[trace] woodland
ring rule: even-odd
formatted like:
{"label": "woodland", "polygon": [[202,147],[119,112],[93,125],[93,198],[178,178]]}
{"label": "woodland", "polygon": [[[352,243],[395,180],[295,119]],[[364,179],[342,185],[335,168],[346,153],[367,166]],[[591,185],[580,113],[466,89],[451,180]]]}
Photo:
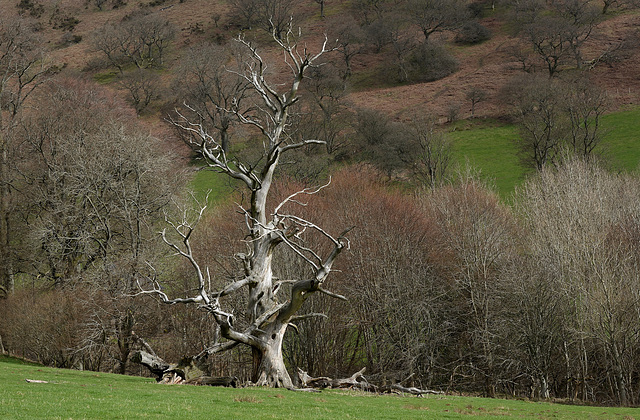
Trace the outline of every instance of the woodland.
{"label": "woodland", "polygon": [[[252,385],[301,389],[314,376],[339,385],[389,387],[448,393],[561,400],[576,403],[633,406],[640,405],[640,176],[619,166],[608,150],[603,118],[622,109],[636,109],[639,90],[640,3],[633,0],[96,0],[13,0],[0,3],[0,351],[57,367],[163,377],[169,367],[156,362],[185,363],[200,377],[218,377],[227,385]],[[490,177],[456,155],[452,133],[475,126],[515,126],[512,143],[523,177],[508,196],[497,193]],[[150,356],[156,369],[140,365]]]}

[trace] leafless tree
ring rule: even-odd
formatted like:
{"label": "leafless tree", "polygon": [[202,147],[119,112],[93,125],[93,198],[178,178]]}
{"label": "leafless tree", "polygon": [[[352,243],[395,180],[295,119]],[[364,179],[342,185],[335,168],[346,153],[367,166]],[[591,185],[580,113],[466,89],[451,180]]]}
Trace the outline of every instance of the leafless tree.
{"label": "leafless tree", "polygon": [[569,29],[563,19],[556,16],[549,15],[545,15],[535,19],[535,21],[525,26],[522,32],[538,56],[546,65],[549,77],[553,77],[558,71],[560,66],[567,55],[571,52],[570,47],[567,42],[569,37]]}
{"label": "leafless tree", "polygon": [[30,159],[20,165],[20,171],[26,181],[22,191],[26,209],[23,216],[30,227],[28,238],[29,252],[21,257],[30,264],[26,274],[43,287],[55,287],[70,295],[70,300],[80,304],[85,315],[75,335],[74,355],[91,366],[99,367],[107,354],[116,363],[116,371],[124,374],[133,341],[131,335],[145,307],[129,297],[137,291],[137,277],[145,273],[154,256],[153,238],[157,239],[153,225],[180,182],[178,176],[168,174],[178,173],[158,145],[158,141],[134,129],[135,113],[111,94],[87,82],[65,79],[56,79],[40,92],[38,98],[39,109],[33,111],[20,127]]}
{"label": "leafless tree", "polygon": [[300,0],[263,0],[257,2],[258,6],[257,11],[257,24],[263,29],[269,33],[275,33],[279,39],[286,35],[291,22],[294,18],[296,13],[299,13],[298,5]]}
{"label": "leafless tree", "polygon": [[325,17],[325,13],[324,12],[325,8],[326,0],[315,0],[316,3],[320,5],[320,17],[323,18]]}
{"label": "leafless tree", "polygon": [[354,25],[352,16],[338,16],[330,22],[330,27],[329,32],[337,37],[338,44],[336,49],[342,56],[345,67],[343,74],[343,79],[345,82],[352,76],[352,64],[355,57],[363,52],[365,40],[365,34],[361,26]]}
{"label": "leafless tree", "polygon": [[561,156],[563,146],[569,135],[569,123],[563,111],[563,96],[560,90],[560,83],[536,76],[523,78],[510,85],[509,89],[512,93],[508,95],[513,106],[514,114],[520,128],[520,138],[518,142],[522,160],[528,166],[540,169],[550,163],[556,163]]}
{"label": "leafless tree", "polygon": [[634,8],[639,6],[640,4],[637,0],[602,0],[602,13],[603,15],[607,13],[611,7],[622,8],[620,9],[629,8]]}
{"label": "leafless tree", "polygon": [[175,31],[172,25],[166,20],[156,15],[134,15],[126,20],[116,23],[108,23],[93,33],[92,40],[93,47],[104,54],[109,62],[122,73],[126,64],[132,64],[141,69],[162,67],[163,63],[165,50],[169,46],[175,35]]}
{"label": "leafless tree", "polygon": [[572,153],[588,161],[596,152],[596,149],[601,145],[604,134],[601,124],[602,117],[608,108],[608,98],[606,92],[599,88],[588,79],[583,77],[573,81],[570,81],[566,90],[566,112],[570,120],[571,132],[571,136],[569,140],[569,146]]}
{"label": "leafless tree", "polygon": [[42,50],[38,47],[39,42],[30,26],[22,19],[9,20],[0,20],[0,260],[0,286],[6,295],[14,290],[14,256],[12,252],[12,245],[15,241],[12,224],[17,175],[14,170],[16,140],[16,132],[26,101],[45,79],[50,69],[49,64]]}
{"label": "leafless tree", "polygon": [[385,0],[356,0],[350,4],[354,14],[358,16],[359,19],[364,25],[369,26],[374,22],[382,19],[386,13],[388,8],[388,2]]}
{"label": "leafless tree", "polygon": [[258,17],[260,2],[255,0],[231,0],[230,2],[232,9],[231,14],[234,21],[239,22],[239,26],[243,29],[251,29],[256,24]]}
{"label": "leafless tree", "polygon": [[600,16],[597,6],[593,5],[591,1],[583,0],[563,0],[554,3],[554,8],[558,14],[564,19],[568,28],[566,35],[568,43],[574,57],[577,69],[582,68],[583,61],[582,52],[582,48],[584,44],[591,36],[596,27],[600,22]]}
{"label": "leafless tree", "polygon": [[135,71],[125,74],[119,81],[119,85],[129,93],[129,98],[137,113],[140,114],[150,104],[153,99],[157,98],[159,90],[159,79],[158,75],[147,70],[141,69],[136,69]]}
{"label": "leafless tree", "polygon": [[584,44],[591,36],[594,30],[600,22],[599,14],[592,2],[584,0],[565,0],[553,2],[548,5],[537,0],[529,0],[515,6],[514,22],[522,28],[520,34],[533,48],[536,55],[544,62],[550,77],[554,76],[568,57],[572,56],[576,63],[576,67],[581,68],[583,60],[582,55],[582,48]]}
{"label": "leafless tree", "polygon": [[535,76],[529,76],[512,82],[505,90],[520,129],[521,136],[518,142],[523,162],[527,165],[540,169],[548,164],[557,164],[567,155],[577,155],[584,159],[588,159],[594,156],[602,144],[603,132],[600,119],[607,108],[607,95],[591,83],[584,77],[549,80]]}
{"label": "leafless tree", "polygon": [[242,57],[234,57],[233,52],[228,48],[215,45],[204,45],[190,50],[188,56],[179,67],[179,79],[175,81],[176,91],[181,101],[189,107],[180,106],[180,112],[191,120],[196,120],[204,126],[211,135],[215,129],[220,143],[223,150],[228,154],[231,138],[231,126],[236,119],[229,110],[234,109],[244,112],[248,106],[249,83],[235,72],[228,71],[236,68],[235,60]]}
{"label": "leafless tree", "polygon": [[[190,240],[191,235],[204,210],[193,220],[186,217],[170,225],[172,230],[163,232],[163,239],[175,251],[191,263],[197,278],[196,293],[184,298],[170,298],[154,280],[140,293],[151,294],[170,304],[194,302],[209,313],[220,328],[221,335],[226,341],[212,344],[207,352],[215,352],[243,344],[252,348],[254,359],[254,381],[259,385],[292,388],[293,384],[284,363],[282,348],[283,338],[289,324],[299,318],[297,313],[307,299],[316,292],[341,297],[326,290],[324,284],[331,271],[335,258],[349,245],[343,233],[335,236],[301,217],[291,213],[290,207],[318,189],[307,189],[291,194],[270,210],[266,204],[272,187],[274,173],[283,155],[290,151],[312,144],[323,144],[318,140],[304,140],[294,143],[290,142],[286,131],[292,106],[298,101],[299,88],[305,74],[329,49],[326,38],[317,54],[310,53],[308,49],[300,50],[290,27],[285,33],[278,34],[273,27],[273,39],[284,53],[291,72],[291,80],[287,90],[279,91],[274,83],[268,80],[265,70],[267,64],[254,45],[241,37],[237,40],[249,50],[250,58],[239,75],[245,79],[258,96],[261,104],[244,113],[236,108],[230,109],[242,123],[255,128],[262,134],[264,148],[260,155],[260,165],[233,160],[222,148],[218,140],[208,134],[200,123],[179,117],[174,124],[191,133],[209,167],[239,181],[244,185],[249,195],[247,206],[243,207],[246,223],[248,252],[237,255],[243,265],[243,276],[219,290],[210,290],[208,270],[200,266],[194,256]],[[308,264],[311,271],[309,277],[295,280],[274,278],[272,266],[273,253],[280,244],[288,247]],[[234,315],[222,308],[223,298],[242,290],[247,290],[247,324],[239,326]],[[324,257],[303,243],[304,235],[318,235],[328,241],[330,250],[326,251]],[[281,301],[278,294],[287,290],[291,291],[287,300]]]}
{"label": "leafless tree", "polygon": [[[593,164],[574,158],[558,169],[546,168],[539,177],[528,182],[521,192],[520,210],[530,231],[528,251],[537,259],[550,284],[565,305],[563,322],[571,333],[565,340],[567,377],[574,377],[577,386],[575,393],[585,399],[592,398],[588,387],[595,386],[619,404],[634,403],[636,393],[631,391],[635,383],[632,378],[637,368],[632,361],[638,344],[638,327],[630,314],[636,313],[640,304],[637,293],[638,283],[636,246],[638,213],[637,180],[625,175],[612,175]],[[609,384],[603,387],[590,377],[602,378]]]}
{"label": "leafless tree", "polygon": [[328,64],[313,69],[309,72],[309,76],[305,81],[303,85],[304,90],[310,98],[312,103],[311,108],[319,110],[319,117],[317,123],[319,130],[317,138],[325,142],[327,153],[332,154],[338,152],[345,147],[344,131],[350,120],[350,116],[345,98],[348,93],[344,84],[344,80],[340,77],[338,71],[332,65]]}
{"label": "leafless tree", "polygon": [[471,102],[471,116],[473,119],[475,112],[475,107],[478,103],[483,101],[486,99],[487,95],[486,91],[478,87],[474,87],[468,91],[465,95],[467,99]]}
{"label": "leafless tree", "polygon": [[[496,391],[499,361],[498,350],[500,343],[500,303],[499,292],[502,288],[500,284],[503,271],[513,257],[515,248],[512,243],[514,223],[508,210],[500,204],[498,197],[476,181],[469,174],[463,173],[459,184],[436,190],[427,199],[433,202],[433,210],[436,223],[442,235],[443,245],[453,260],[451,274],[461,295],[461,300],[466,310],[466,320],[462,321],[470,336],[471,355],[460,361],[465,363],[464,370],[472,366],[480,371],[480,377],[486,396],[494,396]],[[475,377],[478,372],[471,372]]]}
{"label": "leafless tree", "polygon": [[438,130],[433,120],[425,117],[417,117],[410,125],[410,135],[417,146],[413,155],[413,172],[419,179],[433,189],[441,185],[446,180],[450,170],[452,154],[452,142],[443,132]]}
{"label": "leafless tree", "polygon": [[425,41],[428,41],[431,35],[438,32],[455,29],[463,25],[468,18],[467,2],[463,0],[409,0],[405,6],[407,15],[410,21],[417,25],[420,29],[425,37]]}

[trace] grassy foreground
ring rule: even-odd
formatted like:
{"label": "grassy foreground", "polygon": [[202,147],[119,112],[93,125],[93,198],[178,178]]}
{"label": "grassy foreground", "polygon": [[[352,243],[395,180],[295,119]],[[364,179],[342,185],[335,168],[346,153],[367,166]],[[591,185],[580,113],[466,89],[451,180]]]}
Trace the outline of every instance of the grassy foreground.
{"label": "grassy foreground", "polygon": [[[325,391],[321,393],[307,393],[258,388],[234,389],[177,385],[172,386],[158,385],[152,380],[111,374],[55,369],[32,365],[3,356],[0,360],[0,419],[113,419],[156,418],[189,419],[199,418],[222,419],[423,419],[478,418],[593,419],[640,419],[640,409],[591,407],[565,405],[524,401],[447,396],[430,396],[422,398],[390,395],[380,396],[349,391]],[[49,383],[27,383],[25,379],[42,380]]]}

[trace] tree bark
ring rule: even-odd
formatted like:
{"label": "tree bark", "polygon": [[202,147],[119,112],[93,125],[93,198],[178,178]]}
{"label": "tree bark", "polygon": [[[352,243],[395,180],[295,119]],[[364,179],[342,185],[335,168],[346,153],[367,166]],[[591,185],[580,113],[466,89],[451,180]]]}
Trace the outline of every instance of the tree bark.
{"label": "tree bark", "polygon": [[137,351],[132,354],[131,359],[134,363],[140,364],[148,368],[150,372],[158,377],[159,381],[170,367],[170,365],[162,359],[145,351]]}

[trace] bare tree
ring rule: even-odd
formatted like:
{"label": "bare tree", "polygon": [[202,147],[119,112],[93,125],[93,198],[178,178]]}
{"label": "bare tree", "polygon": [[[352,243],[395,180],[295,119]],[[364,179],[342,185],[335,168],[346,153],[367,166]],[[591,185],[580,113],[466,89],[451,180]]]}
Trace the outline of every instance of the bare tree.
{"label": "bare tree", "polygon": [[181,107],[181,112],[191,120],[196,120],[203,125],[210,135],[215,129],[219,141],[223,150],[228,154],[231,138],[231,127],[235,120],[234,115],[229,110],[236,109],[243,113],[246,108],[249,91],[249,83],[235,72],[227,71],[236,67],[234,60],[242,57],[234,57],[229,48],[209,44],[191,49],[187,57],[179,67],[179,79],[174,83],[181,102],[187,103],[189,107]]}
{"label": "bare tree", "polygon": [[93,33],[92,40],[93,47],[104,54],[109,62],[123,74],[126,64],[132,64],[141,69],[162,67],[165,51],[175,36],[175,31],[172,25],[166,20],[156,15],[136,15],[118,23],[108,23]]}
{"label": "bare tree", "polygon": [[[251,56],[240,73],[259,97],[262,104],[247,112],[231,109],[243,124],[256,128],[262,135],[264,148],[260,154],[259,165],[232,160],[222,148],[218,140],[208,134],[200,122],[191,122],[185,118],[174,120],[174,124],[191,133],[209,167],[241,182],[250,196],[247,205],[243,210],[246,222],[248,252],[237,255],[243,264],[242,278],[233,281],[220,290],[210,290],[208,271],[200,266],[193,254],[190,238],[197,222],[203,213],[202,209],[195,221],[184,218],[176,223],[171,223],[171,232],[165,231],[162,236],[168,245],[191,263],[197,277],[196,294],[185,298],[170,298],[154,280],[142,293],[155,295],[168,304],[195,303],[208,312],[219,326],[221,335],[226,341],[213,344],[207,351],[215,352],[243,344],[251,347],[254,359],[254,381],[259,385],[292,388],[293,384],[284,362],[282,350],[283,338],[290,322],[300,318],[297,313],[307,299],[316,292],[341,297],[326,290],[324,284],[331,271],[336,257],[349,245],[343,234],[335,236],[287,209],[308,194],[312,194],[318,189],[306,189],[290,195],[269,211],[267,204],[275,171],[283,155],[290,151],[312,144],[323,144],[317,140],[304,140],[294,143],[289,141],[286,130],[292,106],[298,101],[298,90],[305,74],[328,50],[326,38],[318,53],[312,55],[307,48],[301,52],[290,28],[281,35],[273,28],[272,37],[284,53],[291,72],[291,81],[286,91],[280,92],[274,83],[268,80],[265,73],[266,63],[256,48],[242,37],[237,40],[248,49]],[[275,249],[283,243],[308,264],[311,271],[309,278],[291,280],[277,280],[273,275],[272,262]],[[222,307],[221,299],[247,289],[247,324],[243,326],[236,323],[236,317]],[[303,235],[315,234],[327,240],[331,249],[323,256],[309,248],[303,241]],[[282,303],[279,299],[279,292],[286,290],[289,283],[290,297]]]}
{"label": "bare tree", "polygon": [[136,69],[135,71],[124,75],[119,81],[119,85],[129,93],[129,98],[137,113],[139,114],[150,104],[153,99],[157,98],[159,87],[159,79],[158,75],[147,70],[141,69]]}
{"label": "bare tree", "polygon": [[12,247],[15,238],[11,223],[13,218],[16,175],[14,171],[16,132],[26,101],[45,79],[46,74],[50,71],[46,58],[41,50],[37,47],[38,41],[29,25],[20,18],[12,21],[0,20],[0,261],[0,286],[6,295],[14,290],[14,273]]}
{"label": "bare tree", "polygon": [[358,16],[360,21],[365,25],[370,26],[374,21],[381,20],[387,11],[388,7],[388,2],[385,0],[355,0],[351,4],[354,14]]}
{"label": "bare tree", "polygon": [[343,74],[343,80],[346,81],[352,76],[352,65],[354,57],[362,53],[364,48],[365,34],[361,27],[353,24],[353,19],[348,16],[339,16],[332,20],[330,24],[330,33],[334,34],[338,39],[338,44],[336,50],[341,54],[344,61],[345,68]]}
{"label": "bare tree", "polygon": [[452,141],[442,132],[437,129],[433,119],[423,118],[416,118],[410,125],[410,131],[413,142],[417,143],[413,161],[413,171],[415,175],[432,189],[434,189],[442,184],[447,178],[451,166],[452,150]]}
{"label": "bare tree", "polygon": [[607,107],[607,98],[605,92],[596,87],[586,78],[547,80],[534,75],[513,82],[505,89],[519,126],[521,135],[518,142],[524,164],[540,169],[549,163],[556,164],[567,155],[576,155],[588,160],[597,152],[602,143],[603,133],[601,118]]}
{"label": "bare tree", "polygon": [[520,138],[518,142],[522,160],[525,165],[539,169],[550,163],[555,163],[561,157],[563,146],[569,135],[569,123],[563,111],[563,95],[560,89],[560,83],[535,76],[518,80],[506,88],[512,92],[507,94],[513,107],[514,114],[520,128]]}
{"label": "bare tree", "polygon": [[620,9],[629,8],[637,8],[640,4],[637,0],[602,0],[602,13],[603,15],[607,13],[611,7],[622,8]]}
{"label": "bare tree", "polygon": [[568,29],[566,33],[567,41],[574,57],[577,68],[582,68],[583,61],[582,52],[582,48],[584,44],[590,37],[596,27],[600,22],[600,16],[597,6],[593,5],[591,1],[585,0],[563,0],[554,3],[554,7],[557,12],[566,22]]}
{"label": "bare tree", "polygon": [[606,92],[596,86],[587,78],[580,78],[574,81],[570,81],[567,91],[566,98],[566,112],[569,117],[571,128],[571,136],[569,140],[569,146],[572,153],[586,160],[590,159],[595,152],[597,148],[602,142],[604,134],[601,124],[601,119],[608,107],[608,98]]}
{"label": "bare tree", "polygon": [[571,52],[570,47],[567,42],[569,35],[569,30],[564,20],[556,16],[549,15],[545,15],[538,18],[533,22],[528,24],[523,30],[524,35],[532,47],[534,51],[547,67],[549,77],[553,77],[558,71],[565,57]]}
{"label": "bare tree", "polygon": [[231,0],[230,2],[232,9],[231,13],[234,21],[239,22],[240,29],[251,29],[256,24],[258,17],[260,2],[256,0]]}
{"label": "bare tree", "polygon": [[409,0],[405,5],[407,15],[411,21],[419,27],[425,37],[425,41],[428,41],[431,35],[438,32],[455,29],[463,25],[469,17],[466,0]]}
{"label": "bare tree", "polygon": [[295,13],[300,11],[296,9],[300,0],[263,0],[258,2],[257,23],[265,30],[269,33],[274,33],[279,40],[286,35],[291,22],[294,18]]}
{"label": "bare tree", "polygon": [[[636,374],[637,366],[633,361],[638,342],[638,325],[630,314],[637,313],[640,303],[637,292],[639,279],[637,269],[637,254],[638,186],[637,180],[627,176],[610,174],[593,164],[574,158],[558,169],[547,168],[541,172],[539,178],[528,181],[520,193],[519,208],[530,233],[528,249],[539,262],[539,275],[548,276],[548,281],[563,304],[563,322],[570,333],[565,340],[567,376],[574,378],[577,386],[575,392],[585,399],[590,399],[588,381],[619,404],[635,404],[636,392],[631,392],[634,382],[631,378]],[[591,378],[606,378],[607,385],[601,384]]]}
{"label": "bare tree", "polygon": [[[466,310],[466,319],[461,321],[469,335],[471,351],[469,357],[462,360],[465,370],[479,370],[480,379],[486,396],[495,397],[499,364],[498,351],[500,344],[500,311],[499,295],[502,272],[513,256],[514,248],[511,242],[515,225],[508,210],[500,204],[498,197],[465,173],[459,185],[448,186],[435,191],[428,198],[433,204],[432,210],[443,239],[443,247],[448,250],[451,259],[455,261],[452,265],[451,272],[457,288],[461,293],[461,302]],[[477,376],[479,372],[472,372],[471,375]]]}
{"label": "bare tree", "polygon": [[465,96],[471,103],[471,116],[473,119],[475,112],[475,108],[478,103],[483,101],[486,99],[487,95],[486,91],[478,87],[474,87],[468,91]]}
{"label": "bare tree", "polygon": [[323,18],[325,17],[325,13],[324,12],[325,8],[326,0],[315,0],[316,3],[320,5],[320,17]]}
{"label": "bare tree", "polygon": [[570,0],[554,1],[548,5],[537,0],[529,0],[515,6],[514,20],[521,28],[520,34],[533,48],[536,54],[544,63],[551,78],[559,71],[561,65],[566,62],[567,57],[573,56],[577,69],[582,67],[582,48],[584,44],[591,36],[595,28],[600,22],[599,14],[592,2],[585,0]]}
{"label": "bare tree", "polygon": [[310,97],[315,108],[319,110],[319,117],[317,123],[319,130],[318,139],[325,141],[327,153],[332,154],[337,152],[345,146],[346,141],[343,135],[343,131],[348,124],[350,119],[350,115],[348,111],[348,107],[345,103],[345,98],[347,91],[344,85],[344,81],[339,75],[337,70],[329,64],[312,69],[309,73],[309,76],[303,85],[305,91]]}

